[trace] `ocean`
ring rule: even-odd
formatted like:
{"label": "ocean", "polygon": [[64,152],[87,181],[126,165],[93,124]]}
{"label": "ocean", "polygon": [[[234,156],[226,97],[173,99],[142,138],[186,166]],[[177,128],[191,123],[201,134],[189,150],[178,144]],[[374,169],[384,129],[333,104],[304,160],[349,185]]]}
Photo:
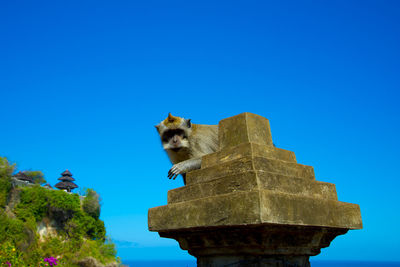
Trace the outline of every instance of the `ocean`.
{"label": "ocean", "polygon": [[[400,267],[400,262],[389,262],[367,261],[311,261],[311,267]],[[123,265],[124,264],[130,267],[160,267],[164,266],[171,267],[196,267],[196,261],[190,260],[170,260],[168,261],[123,261]]]}

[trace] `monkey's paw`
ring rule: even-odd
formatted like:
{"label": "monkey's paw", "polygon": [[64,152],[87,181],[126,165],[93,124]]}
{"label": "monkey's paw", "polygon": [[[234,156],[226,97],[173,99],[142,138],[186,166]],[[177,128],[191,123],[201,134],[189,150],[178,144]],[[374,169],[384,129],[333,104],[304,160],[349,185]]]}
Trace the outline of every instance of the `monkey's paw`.
{"label": "monkey's paw", "polygon": [[172,166],[168,173],[168,178],[170,179],[174,179],[180,174],[182,174],[186,172],[184,167],[185,167],[183,163],[185,162],[181,162]]}

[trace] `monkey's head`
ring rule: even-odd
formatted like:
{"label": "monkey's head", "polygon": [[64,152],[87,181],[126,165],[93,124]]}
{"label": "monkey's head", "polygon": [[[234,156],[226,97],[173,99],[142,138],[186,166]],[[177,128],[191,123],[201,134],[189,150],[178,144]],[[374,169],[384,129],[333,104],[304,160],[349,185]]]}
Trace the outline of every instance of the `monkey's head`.
{"label": "monkey's head", "polygon": [[189,148],[189,143],[188,138],[191,134],[192,128],[191,120],[173,116],[169,113],[168,117],[159,124],[155,126],[161,138],[162,143],[164,150],[171,150],[177,152],[183,148]]}

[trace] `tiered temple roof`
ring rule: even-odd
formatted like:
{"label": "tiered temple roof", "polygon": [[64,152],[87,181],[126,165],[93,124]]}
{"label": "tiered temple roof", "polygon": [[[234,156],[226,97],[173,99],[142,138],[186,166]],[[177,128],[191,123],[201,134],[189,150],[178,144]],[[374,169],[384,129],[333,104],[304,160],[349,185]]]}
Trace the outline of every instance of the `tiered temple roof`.
{"label": "tiered temple roof", "polygon": [[71,190],[77,188],[78,186],[72,181],[76,181],[75,180],[72,176],[72,173],[68,170],[66,170],[62,173],[60,174],[63,176],[57,179],[61,181],[54,186],[57,188],[63,190],[67,190],[67,192],[71,192]]}
{"label": "tiered temple roof", "polygon": [[63,176],[68,176],[72,178],[73,179],[71,176],[72,176],[72,174],[68,169],[66,170],[62,173],[60,174]]}
{"label": "tiered temple roof", "polygon": [[17,179],[22,181],[26,181],[30,183],[33,183],[33,179],[25,174],[26,173],[21,172],[19,172],[16,174],[12,176]]}

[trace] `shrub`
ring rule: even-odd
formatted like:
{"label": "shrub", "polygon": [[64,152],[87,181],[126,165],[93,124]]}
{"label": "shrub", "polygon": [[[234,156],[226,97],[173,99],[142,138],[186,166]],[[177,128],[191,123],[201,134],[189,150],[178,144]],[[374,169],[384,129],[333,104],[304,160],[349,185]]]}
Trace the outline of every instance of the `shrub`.
{"label": "shrub", "polygon": [[47,214],[48,206],[48,193],[46,189],[39,186],[35,186],[33,187],[29,187],[21,189],[20,197],[20,201],[15,208],[15,212],[18,218],[24,221],[31,219],[29,218],[34,218],[36,222],[40,221]]}
{"label": "shrub", "polygon": [[25,221],[32,217],[38,222],[42,220],[45,216],[49,216],[52,219],[63,224],[70,219],[71,219],[76,212],[80,211],[80,203],[79,196],[75,194],[69,194],[66,192],[59,190],[49,190],[39,186],[25,187],[21,191],[20,198],[20,202],[15,209],[17,217]]}
{"label": "shrub", "polygon": [[103,221],[94,219],[93,217],[89,216],[82,212],[78,212],[68,223],[66,229],[67,233],[71,238],[75,238],[83,236],[90,239],[95,240],[99,240],[104,241],[106,233],[104,223]]}

